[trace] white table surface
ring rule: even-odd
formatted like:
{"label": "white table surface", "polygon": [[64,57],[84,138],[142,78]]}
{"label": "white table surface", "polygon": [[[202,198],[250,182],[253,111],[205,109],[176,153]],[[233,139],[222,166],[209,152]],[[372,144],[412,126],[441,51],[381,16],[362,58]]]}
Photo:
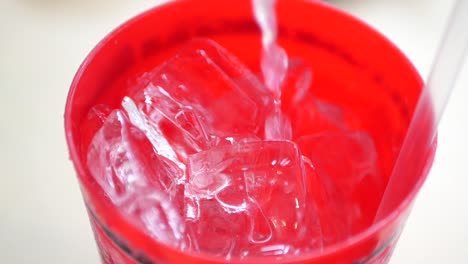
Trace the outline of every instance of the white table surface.
{"label": "white table surface", "polygon": [[[122,22],[160,1],[81,0],[0,0],[0,220],[0,263],[100,263],[74,171],[68,157],[63,128],[63,112],[69,85],[78,67],[87,54],[103,36]],[[419,196],[391,263],[468,263],[468,172],[467,168],[468,160],[468,117],[468,66],[465,66],[439,129],[439,145],[433,168]],[[396,0],[388,1],[366,0],[331,1],[360,17],[383,32],[405,52],[423,75],[427,76],[440,37],[451,7],[454,1],[428,0]]]}

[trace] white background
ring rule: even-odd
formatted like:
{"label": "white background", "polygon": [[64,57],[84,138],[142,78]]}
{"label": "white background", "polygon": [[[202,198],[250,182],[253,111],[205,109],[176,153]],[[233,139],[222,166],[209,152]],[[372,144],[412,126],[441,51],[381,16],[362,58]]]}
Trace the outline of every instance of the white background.
{"label": "white background", "polygon": [[[72,165],[68,158],[63,129],[63,112],[68,89],[75,72],[86,55],[103,36],[122,22],[159,1],[29,0],[0,0],[0,263],[99,263],[98,257]],[[411,216],[396,250],[392,263],[468,263],[468,169],[467,141],[468,89],[468,67],[466,65],[439,128],[439,146],[433,168],[425,185],[418,198]],[[411,59],[423,76],[427,75],[453,1],[432,0],[350,1],[331,1],[360,17],[381,31],[397,44]]]}

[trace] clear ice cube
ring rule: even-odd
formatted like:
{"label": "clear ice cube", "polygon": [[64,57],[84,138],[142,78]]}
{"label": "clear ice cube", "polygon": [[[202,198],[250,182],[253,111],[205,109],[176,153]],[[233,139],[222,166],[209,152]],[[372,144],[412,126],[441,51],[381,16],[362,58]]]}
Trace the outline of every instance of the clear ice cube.
{"label": "clear ice cube", "polygon": [[316,97],[311,89],[312,79],[312,70],[302,59],[295,59],[290,59],[288,71],[285,79],[283,83],[281,102],[282,109],[286,116],[290,117],[293,134],[293,138],[297,139],[299,137],[327,131],[334,131],[338,129],[342,129],[345,125],[345,113],[343,109],[327,102]]}
{"label": "clear ice cube", "polygon": [[92,139],[87,156],[87,165],[91,173],[103,190],[113,203],[137,225],[141,226],[151,235],[162,242],[179,247],[184,244],[184,235],[185,225],[181,217],[182,211],[178,204],[182,203],[183,195],[183,185],[179,183],[184,173],[175,163],[155,153],[151,143],[143,132],[131,123],[126,114],[120,110],[114,110],[108,117]]}
{"label": "clear ice cube", "polygon": [[372,139],[367,133],[359,131],[350,131],[343,130],[334,132],[323,132],[298,139],[298,143],[309,167],[308,172],[313,198],[317,206],[321,221],[324,245],[333,244],[361,231],[372,223],[372,216],[376,209],[382,189],[378,169],[377,153]]}
{"label": "clear ice cube", "polygon": [[350,200],[345,197],[328,175],[318,174],[312,163],[307,157],[303,157],[306,170],[306,174],[308,179],[310,201],[312,201],[317,211],[321,226],[321,238],[324,247],[346,239],[351,235],[353,231],[352,227],[353,221],[359,219],[360,215],[360,210],[358,206]]}
{"label": "clear ice cube", "polygon": [[[181,170],[185,171],[185,164],[179,161],[179,159],[174,149],[165,137],[161,130],[161,127],[156,125],[152,122],[149,121],[148,117],[141,113],[135,104],[133,100],[128,97],[124,97],[122,102],[122,106],[125,110],[132,124],[138,128],[143,131],[152,144],[157,153],[162,156],[176,163]],[[157,117],[153,116],[153,120]]]}
{"label": "clear ice cube", "polygon": [[271,101],[268,93],[259,81],[247,68],[220,46],[211,40],[199,39],[190,42],[178,53],[153,71],[145,75],[130,96],[135,102],[138,108],[152,123],[158,126],[183,161],[191,154],[210,148],[222,139],[235,134],[257,134],[265,117],[263,110]]}
{"label": "clear ice cube", "polygon": [[296,139],[300,137],[325,132],[332,132],[341,130],[346,126],[343,109],[337,106],[328,103],[315,97],[308,96],[287,112],[292,122],[292,126],[294,133],[294,138]]}
{"label": "clear ice cube", "polygon": [[304,156],[310,159],[319,174],[328,175],[339,187],[343,192],[347,193],[352,192],[355,187],[365,177],[369,175],[375,174],[377,161],[377,153],[372,139],[366,132],[354,131],[340,131],[336,132],[325,132],[303,137],[298,139],[298,143]]}
{"label": "clear ice cube", "polygon": [[189,156],[187,182],[184,195],[188,201],[187,226],[198,237],[197,246],[199,250],[217,254],[243,256],[261,255],[265,253],[265,248],[280,245],[290,248],[292,253],[297,248],[317,248],[321,246],[319,222],[314,209],[307,201],[307,189],[304,168],[299,150],[294,143],[286,141],[263,141],[221,146]]}
{"label": "clear ice cube", "polygon": [[104,123],[109,115],[113,111],[108,106],[103,104],[99,104],[92,107],[82,122],[80,129],[81,139],[81,143],[82,161],[87,159],[88,148],[94,136]]}

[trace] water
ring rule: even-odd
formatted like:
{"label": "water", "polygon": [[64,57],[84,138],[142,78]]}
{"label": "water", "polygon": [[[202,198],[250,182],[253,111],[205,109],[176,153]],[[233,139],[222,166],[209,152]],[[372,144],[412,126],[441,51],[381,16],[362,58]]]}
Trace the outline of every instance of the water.
{"label": "water", "polygon": [[281,99],[283,84],[288,71],[288,57],[284,49],[277,44],[277,23],[275,13],[275,0],[252,0],[254,15],[262,33],[262,45],[263,47],[261,59],[261,67],[264,83],[267,89],[272,93],[274,105],[266,120],[265,129],[265,138],[275,140],[288,140],[292,139],[292,132],[291,123],[288,117],[284,115],[281,109]]}
{"label": "water", "polygon": [[[263,52],[261,62],[261,77],[257,75],[221,46],[209,39],[198,39],[188,42],[173,56],[155,68],[144,74],[123,99],[120,108],[113,110],[97,105],[90,113],[91,126],[99,127],[91,141],[87,156],[87,165],[100,186],[125,217],[157,240],[180,249],[207,253],[228,259],[267,256],[297,255],[342,241],[365,227],[363,208],[356,201],[356,193],[362,192],[362,186],[376,185],[376,148],[367,133],[350,129],[347,125],[349,114],[343,109],[316,98],[309,90],[313,81],[313,74],[309,66],[301,59],[289,59],[286,53],[277,43],[277,33],[273,1],[254,0],[253,4],[258,23],[263,32]],[[338,171],[334,164],[344,164]]]}
{"label": "water", "polygon": [[264,80],[266,87],[272,92],[274,100],[279,104],[281,103],[281,92],[282,84],[287,72],[288,66],[288,57],[284,49],[281,48],[277,43],[277,23],[275,13],[275,0],[252,0],[254,15],[262,33],[262,39],[263,51],[261,62],[261,67]]}

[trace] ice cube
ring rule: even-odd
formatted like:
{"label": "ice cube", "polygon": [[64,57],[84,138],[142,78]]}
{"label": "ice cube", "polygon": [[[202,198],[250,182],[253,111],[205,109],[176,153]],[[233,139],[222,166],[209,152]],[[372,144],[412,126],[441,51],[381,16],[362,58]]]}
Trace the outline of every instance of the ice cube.
{"label": "ice cube", "polygon": [[186,160],[187,155],[206,149],[210,147],[210,138],[206,131],[207,125],[204,121],[205,117],[202,114],[202,110],[198,107],[189,103],[184,104],[171,97],[174,96],[170,94],[160,86],[155,86],[151,83],[146,86],[143,92],[135,96],[136,103],[142,115],[146,117],[154,128],[161,132],[161,136],[167,140],[176,152],[179,157],[182,161]]}
{"label": "ice cube", "polygon": [[335,132],[324,132],[300,138],[298,142],[303,155],[310,159],[319,174],[326,174],[339,186],[340,190],[347,193],[352,192],[358,183],[365,177],[376,173],[377,159],[376,150],[372,139],[366,132],[356,131],[339,131]]}
{"label": "ice cube", "polygon": [[[232,134],[257,133],[264,117],[263,106],[270,104],[270,98],[268,93],[259,81],[247,68],[220,46],[211,40],[199,39],[186,44],[180,52],[144,77],[131,96],[139,107],[152,120],[158,123],[160,114],[187,133],[195,145],[195,152],[208,148],[213,137],[226,137]],[[158,120],[153,120],[156,115]]]}
{"label": "ice cube", "polygon": [[346,128],[345,110],[335,105],[326,102],[312,96],[308,96],[286,112],[290,117],[292,124],[295,139],[300,137],[329,131],[332,132]]}
{"label": "ice cube", "polygon": [[343,240],[349,238],[353,231],[353,221],[358,220],[360,216],[360,210],[358,205],[349,199],[346,199],[344,195],[337,187],[328,175],[318,174],[315,169],[312,163],[307,157],[303,157],[309,186],[309,191],[310,199],[313,203],[315,207],[320,220],[322,240],[324,246],[328,246]]}
{"label": "ice cube", "polygon": [[289,68],[283,86],[281,101],[282,111],[290,118],[292,125],[292,131],[294,131],[294,138],[317,133],[324,131],[332,131],[346,127],[345,117],[349,117],[344,109],[329,103],[316,97],[310,89],[312,82],[312,72],[310,67],[301,59],[291,59],[289,62]]}
{"label": "ice cube", "polygon": [[107,118],[107,116],[113,111],[108,106],[103,104],[99,104],[92,107],[80,125],[81,145],[82,161],[87,159],[88,148],[94,136],[101,127]]}
{"label": "ice cube", "polygon": [[[147,137],[148,138],[159,155],[163,156],[177,164],[179,168],[185,171],[185,164],[179,161],[179,159],[176,153],[173,148],[165,137],[160,128],[160,127],[149,121],[147,117],[139,111],[133,100],[128,97],[124,97],[122,103],[122,107],[125,109],[131,123],[144,132]],[[157,117],[152,117],[154,121]]]}
{"label": "ice cube", "polygon": [[261,255],[266,252],[264,247],[279,245],[289,246],[294,253],[294,248],[317,248],[321,246],[320,229],[317,216],[306,200],[307,191],[303,164],[297,147],[294,143],[286,141],[262,141],[220,146],[190,156],[188,166],[188,179],[185,190],[185,195],[190,202],[190,212],[187,223],[192,232],[197,235],[197,243],[199,250],[236,256],[245,257],[255,255]]}
{"label": "ice cube", "polygon": [[183,185],[178,183],[184,172],[171,161],[155,153],[151,143],[142,131],[133,125],[122,110],[114,110],[107,118],[92,140],[87,155],[87,165],[92,175],[112,202],[137,225],[142,226],[151,235],[157,239],[170,245],[181,246],[185,243],[183,237],[185,226],[181,217],[182,211],[178,204],[183,204]]}
{"label": "ice cube", "polygon": [[197,218],[187,218],[186,222],[187,232],[192,243],[192,250],[207,253],[224,257],[228,259],[232,256],[238,254],[238,247],[241,246],[238,241],[247,234],[246,229],[249,225],[248,218],[245,213],[237,213],[233,214],[227,213],[221,205],[214,199],[204,199],[198,200],[193,198],[188,200],[192,203],[195,202],[195,207],[197,211]]}
{"label": "ice cube", "polygon": [[376,150],[372,139],[366,132],[358,131],[339,130],[334,132],[323,132],[298,139],[298,144],[304,156],[308,158],[315,169],[316,178],[309,176],[310,180],[320,187],[313,189],[316,196],[314,200],[318,201],[318,204],[324,236],[324,242],[329,244],[343,239],[352,234],[356,234],[371,224],[374,215],[383,190],[382,177],[379,170]]}
{"label": "ice cube", "polygon": [[141,227],[151,236],[167,245],[175,246],[176,248],[185,249],[187,244],[185,233],[185,229],[186,227],[177,205],[167,197],[167,193],[156,190],[142,190],[130,199],[126,203],[119,206],[123,212],[127,214],[137,225]]}

